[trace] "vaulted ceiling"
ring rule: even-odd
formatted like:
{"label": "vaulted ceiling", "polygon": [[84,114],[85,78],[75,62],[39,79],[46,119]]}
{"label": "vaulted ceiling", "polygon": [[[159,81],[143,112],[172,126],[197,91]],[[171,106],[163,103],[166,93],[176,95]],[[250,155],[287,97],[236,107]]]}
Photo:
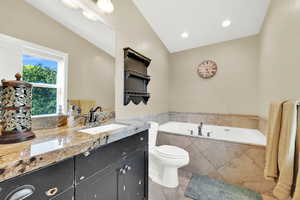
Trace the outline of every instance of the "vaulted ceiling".
{"label": "vaulted ceiling", "polygon": [[[259,33],[261,28],[269,6],[270,0],[133,0],[137,7],[144,16],[170,52],[175,52],[216,43],[236,39],[253,35]],[[221,24],[226,20],[232,24],[225,28]]]}
{"label": "vaulted ceiling", "polygon": [[[76,9],[71,9],[62,4],[61,0],[26,0],[26,2],[30,4],[34,7],[38,9],[46,14],[72,31],[79,35],[107,53],[114,57],[115,55],[115,33],[112,28],[105,24],[103,20],[93,21],[86,19],[81,13],[81,9],[75,10]],[[84,1],[79,1],[83,4]],[[98,17],[100,18],[100,14]],[[93,6],[96,7],[96,5]]]}
{"label": "vaulted ceiling", "polygon": [[[271,0],[132,0],[156,33],[171,53],[230,40],[237,39],[257,34],[260,32],[265,17]],[[115,53],[115,35],[113,30],[108,26],[100,21],[96,22],[90,21],[83,17],[80,11],[70,9],[63,5],[60,0],[43,1],[39,0],[26,0],[26,1],[84,38],[113,56]],[[221,24],[225,21],[232,23],[228,27],[224,28]],[[79,0],[83,3],[88,1]]]}

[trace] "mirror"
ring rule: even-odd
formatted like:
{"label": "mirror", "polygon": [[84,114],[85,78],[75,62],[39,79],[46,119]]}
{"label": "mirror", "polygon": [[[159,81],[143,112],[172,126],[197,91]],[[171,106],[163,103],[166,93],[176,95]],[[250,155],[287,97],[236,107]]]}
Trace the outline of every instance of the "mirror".
{"label": "mirror", "polygon": [[95,20],[86,18],[79,10],[69,8],[62,4],[61,0],[45,1],[29,0],[25,1],[13,0],[5,0],[1,2],[0,13],[0,79],[12,80],[17,72],[22,72],[23,80],[33,84],[33,106],[32,113],[34,116],[62,114],[67,114],[69,106],[69,104],[80,106],[82,114],[86,114],[92,108],[99,106],[105,111],[114,112],[115,93],[114,91],[115,61],[114,55],[115,41],[115,35],[112,29],[99,19]]}

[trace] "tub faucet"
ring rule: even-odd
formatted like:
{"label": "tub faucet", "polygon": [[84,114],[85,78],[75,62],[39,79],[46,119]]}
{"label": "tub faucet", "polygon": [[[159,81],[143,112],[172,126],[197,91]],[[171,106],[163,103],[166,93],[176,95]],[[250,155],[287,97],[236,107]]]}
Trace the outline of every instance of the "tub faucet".
{"label": "tub faucet", "polygon": [[202,121],[198,127],[198,134],[199,136],[203,136],[202,130],[203,126],[203,122]]}

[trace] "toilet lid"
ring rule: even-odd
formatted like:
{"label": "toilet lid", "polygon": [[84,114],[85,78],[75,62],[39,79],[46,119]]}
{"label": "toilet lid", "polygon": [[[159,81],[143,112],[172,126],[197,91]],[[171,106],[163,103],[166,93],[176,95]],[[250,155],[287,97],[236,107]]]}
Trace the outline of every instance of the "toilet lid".
{"label": "toilet lid", "polygon": [[160,156],[169,158],[180,159],[187,158],[188,156],[188,152],[183,149],[180,148],[175,146],[164,145],[162,146],[156,147],[155,151],[160,155]]}

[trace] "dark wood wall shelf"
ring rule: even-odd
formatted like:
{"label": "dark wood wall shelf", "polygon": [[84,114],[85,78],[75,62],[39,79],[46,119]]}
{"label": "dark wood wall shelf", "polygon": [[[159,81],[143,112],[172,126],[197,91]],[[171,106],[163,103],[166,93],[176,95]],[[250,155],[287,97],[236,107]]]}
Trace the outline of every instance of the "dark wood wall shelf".
{"label": "dark wood wall shelf", "polygon": [[127,105],[130,103],[131,100],[134,104],[138,105],[141,101],[145,104],[147,104],[148,101],[150,97],[150,94],[149,93],[145,93],[131,92],[125,92],[124,96],[125,94],[124,104]]}
{"label": "dark wood wall shelf", "polygon": [[146,105],[150,97],[150,95],[147,91],[147,87],[151,79],[151,78],[147,73],[147,69],[151,62],[151,59],[150,59],[130,48],[124,48],[124,105],[128,105],[131,100],[134,104],[138,105],[141,101],[142,102]]}
{"label": "dark wood wall shelf", "polygon": [[142,73],[137,72],[129,70],[127,70],[125,71],[126,75],[126,78],[130,78],[128,77],[133,76],[141,79],[150,80],[151,79],[150,76],[142,74]]}

